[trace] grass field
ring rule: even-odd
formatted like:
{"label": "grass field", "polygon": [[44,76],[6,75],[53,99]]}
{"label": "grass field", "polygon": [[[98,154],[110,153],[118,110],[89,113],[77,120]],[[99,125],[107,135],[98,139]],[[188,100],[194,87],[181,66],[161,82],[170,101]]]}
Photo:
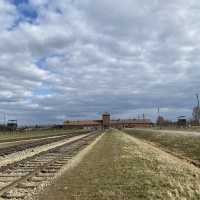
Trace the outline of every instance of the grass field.
{"label": "grass field", "polygon": [[135,129],[130,129],[126,130],[123,130],[127,133],[131,135],[140,139],[148,141],[153,143],[157,145],[158,146],[177,154],[188,158],[193,160],[198,163],[200,163],[200,134],[199,136],[195,134],[189,133],[188,134],[174,133],[173,132],[169,133],[161,130],[157,131],[146,130],[142,129],[143,130]]}
{"label": "grass field", "polygon": [[48,137],[53,136],[57,136],[73,132],[74,133],[80,132],[81,133],[85,133],[88,131],[84,130],[56,130],[52,129],[54,130],[36,130],[24,132],[0,132],[0,143],[3,142],[9,142],[18,140],[33,139]]}
{"label": "grass field", "polygon": [[192,165],[179,159],[137,139],[124,133],[114,130],[113,130],[106,133],[102,138],[84,158],[79,165],[69,170],[51,186],[39,196],[38,200],[58,200],[56,199],[68,200],[135,200],[139,199],[144,200],[157,200],[155,199],[170,200],[174,199],[186,200],[190,199],[193,200],[200,199],[200,170]]}
{"label": "grass field", "polygon": [[194,126],[186,128],[184,127],[161,127],[155,126],[157,127],[152,127],[152,129],[156,130],[165,129],[163,130],[168,130],[183,131],[189,131],[200,132],[200,126]]}

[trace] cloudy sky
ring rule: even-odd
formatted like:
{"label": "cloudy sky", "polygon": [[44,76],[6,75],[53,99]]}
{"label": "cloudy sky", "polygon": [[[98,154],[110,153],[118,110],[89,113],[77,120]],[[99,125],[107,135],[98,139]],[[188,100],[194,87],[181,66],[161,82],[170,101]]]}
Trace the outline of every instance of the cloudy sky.
{"label": "cloudy sky", "polygon": [[20,124],[53,123],[62,123],[64,119],[87,119],[98,118],[101,113],[105,111],[111,112],[114,117],[133,118],[143,113],[151,119],[156,119],[156,107],[160,107],[162,115],[172,119],[180,115],[191,117],[192,107],[196,104],[195,96],[200,90],[200,0],[194,0],[122,0],[0,0],[0,123],[3,122],[3,115],[5,111],[8,119],[18,119]]}

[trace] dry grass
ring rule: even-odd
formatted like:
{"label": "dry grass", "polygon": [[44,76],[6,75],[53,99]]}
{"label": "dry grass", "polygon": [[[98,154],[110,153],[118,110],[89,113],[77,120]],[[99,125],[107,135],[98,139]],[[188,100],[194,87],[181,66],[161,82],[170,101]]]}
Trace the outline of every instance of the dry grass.
{"label": "dry grass", "polygon": [[200,134],[200,126],[195,126],[186,128],[184,127],[160,127],[157,126],[152,128],[154,130],[160,130],[160,128],[163,129],[167,130],[182,131],[187,131],[185,132],[189,131],[194,132],[199,132]]}
{"label": "dry grass", "polygon": [[102,137],[102,138],[85,157],[79,165],[68,171],[41,195],[39,199],[58,200],[56,199],[69,200],[129,200],[140,199],[151,200],[160,199],[164,200],[173,199],[179,199],[183,200],[190,199],[200,199],[200,173],[199,169],[168,154],[150,145],[144,143],[137,139],[117,131],[110,131]]}
{"label": "dry grass", "polygon": [[200,136],[191,133],[185,134],[177,132],[169,132],[165,130],[160,131],[156,131],[141,129],[127,129],[129,130],[125,130],[125,132],[133,136],[143,140],[151,142],[161,147],[178,155],[180,155],[193,160],[198,163],[200,163]]}

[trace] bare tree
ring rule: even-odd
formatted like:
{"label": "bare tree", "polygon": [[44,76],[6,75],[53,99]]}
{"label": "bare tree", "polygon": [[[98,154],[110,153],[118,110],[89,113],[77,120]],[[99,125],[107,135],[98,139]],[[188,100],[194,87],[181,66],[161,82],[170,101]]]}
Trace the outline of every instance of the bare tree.
{"label": "bare tree", "polygon": [[196,94],[197,100],[197,106],[193,108],[193,120],[197,123],[199,123],[200,121],[200,109],[199,96],[200,95]]}

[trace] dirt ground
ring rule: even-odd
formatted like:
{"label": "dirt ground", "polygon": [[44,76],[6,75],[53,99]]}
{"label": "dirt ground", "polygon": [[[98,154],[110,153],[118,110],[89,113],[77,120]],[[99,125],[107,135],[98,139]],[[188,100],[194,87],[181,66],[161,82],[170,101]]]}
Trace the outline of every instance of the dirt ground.
{"label": "dirt ground", "polygon": [[152,200],[158,199],[167,200],[178,199],[182,200],[195,199],[200,199],[200,169],[193,166],[157,148],[156,148],[122,132],[112,130],[104,135],[102,138],[84,158],[79,165],[69,170],[53,184],[40,194],[37,199],[40,200],[96,200],[135,200],[139,199]]}

